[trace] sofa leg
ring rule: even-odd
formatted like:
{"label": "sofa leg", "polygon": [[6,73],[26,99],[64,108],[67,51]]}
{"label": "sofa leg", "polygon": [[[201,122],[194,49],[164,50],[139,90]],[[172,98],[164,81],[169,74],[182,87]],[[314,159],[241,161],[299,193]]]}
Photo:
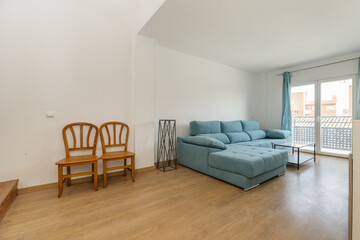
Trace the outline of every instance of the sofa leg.
{"label": "sofa leg", "polygon": [[257,184],[255,185],[245,189],[244,187],[244,191],[246,191],[250,190],[259,186],[261,184]]}
{"label": "sofa leg", "polygon": [[278,174],[278,177],[280,177],[286,174],[284,173],[280,174]]}

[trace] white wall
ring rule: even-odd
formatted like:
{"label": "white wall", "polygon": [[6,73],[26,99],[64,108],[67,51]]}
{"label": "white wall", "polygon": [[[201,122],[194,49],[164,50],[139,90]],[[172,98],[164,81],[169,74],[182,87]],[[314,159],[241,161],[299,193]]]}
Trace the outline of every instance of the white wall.
{"label": "white wall", "polygon": [[[61,133],[62,128],[70,122],[81,121],[91,122],[99,126],[104,122],[114,120],[126,122],[130,127],[129,150],[136,150],[136,168],[148,167],[154,164],[154,155],[157,120],[161,118],[176,118],[178,125],[178,135],[187,135],[189,131],[188,123],[192,120],[218,120],[251,119],[256,112],[252,109],[254,88],[254,76],[240,70],[167,49],[156,45],[153,40],[136,34],[139,21],[146,18],[135,0],[111,0],[107,1],[93,0],[37,0],[33,1],[19,0],[2,0],[0,10],[0,150],[0,181],[18,178],[20,188],[48,183],[57,181],[57,168],[54,163],[65,156]],[[55,111],[55,118],[46,118],[46,111]],[[99,141],[97,155],[102,154]],[[77,167],[74,172],[84,170],[84,167]],[[102,172],[102,165],[100,161],[98,172]]]}
{"label": "white wall", "polygon": [[159,9],[166,0],[138,0],[138,14],[136,24],[136,32],[139,32],[141,29],[149,20]]}
{"label": "white wall", "polygon": [[176,119],[177,123],[177,136],[189,135],[189,122],[193,120],[223,120],[252,119],[251,115],[250,102],[253,97],[251,95],[253,82],[255,76],[246,72],[230,67],[179,52],[160,46],[155,46],[155,124],[160,119]]}
{"label": "white wall", "polygon": [[134,89],[135,129],[135,141],[136,163],[136,167],[142,168],[143,167],[147,167],[153,165],[154,161],[154,112],[155,108],[154,103],[154,41],[144,36],[136,35],[135,38],[135,48],[134,53],[135,57],[134,72]]}
{"label": "white wall", "polygon": [[[132,88],[133,38],[136,3],[131,0],[124,1],[70,0],[57,1],[41,0],[32,1],[20,0],[2,0],[0,10],[0,130],[1,135],[0,142],[1,155],[0,164],[0,181],[16,178],[20,179],[19,188],[57,181],[57,169],[54,163],[64,157],[64,148],[61,135],[62,128],[68,123],[78,121],[88,121],[97,125],[110,120],[120,120],[129,124],[131,129],[134,129]],[[45,113],[48,109],[55,111],[56,117],[52,119],[46,118]],[[129,149],[134,149],[134,138],[132,130]]]}
{"label": "white wall", "polygon": [[250,89],[249,88],[250,94],[250,103],[249,105],[251,113],[251,119],[259,120],[260,122],[260,128],[265,129],[266,124],[267,120],[266,112],[267,106],[266,107],[267,95],[268,95],[266,85],[266,74],[257,74],[255,75],[255,79],[256,80],[252,81],[252,85]]}
{"label": "white wall", "polygon": [[[352,176],[350,176],[349,181],[354,181],[351,183],[352,189],[350,193],[349,192],[349,197],[352,197],[352,211],[353,211],[352,216],[352,239],[357,240],[355,239],[360,239],[360,190],[358,186],[360,185],[360,147],[355,147],[353,150],[353,162]],[[360,144],[360,121],[356,119],[353,123],[353,146],[359,146]]]}
{"label": "white wall", "polygon": [[[264,74],[258,78],[258,91],[262,92],[266,97],[257,102],[256,113],[253,113],[260,119],[263,128],[281,128],[282,96],[282,76],[276,76],[285,71],[293,71],[306,68],[325,64],[358,57],[360,56],[360,52],[356,53],[346,55],[321,61],[315,62],[305,65],[297,66],[277,71]],[[358,70],[358,60],[354,60],[312,69],[291,73],[291,79],[292,85],[295,85],[312,82],[319,80],[333,79],[338,77],[353,76],[357,74]]]}

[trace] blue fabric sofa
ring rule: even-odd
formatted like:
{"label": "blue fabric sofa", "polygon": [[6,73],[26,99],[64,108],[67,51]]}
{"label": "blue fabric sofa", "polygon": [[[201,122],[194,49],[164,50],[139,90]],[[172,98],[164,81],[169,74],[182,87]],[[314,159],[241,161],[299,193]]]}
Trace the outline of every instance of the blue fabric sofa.
{"label": "blue fabric sofa", "polygon": [[242,121],[192,121],[190,124],[190,136],[180,137],[177,138],[177,155],[178,163],[185,166],[235,185],[247,190],[252,188],[267,180],[285,173],[288,159],[288,152],[285,150],[272,149],[273,144],[286,142],[291,140],[291,132],[279,130],[260,130],[259,125],[259,121]]}

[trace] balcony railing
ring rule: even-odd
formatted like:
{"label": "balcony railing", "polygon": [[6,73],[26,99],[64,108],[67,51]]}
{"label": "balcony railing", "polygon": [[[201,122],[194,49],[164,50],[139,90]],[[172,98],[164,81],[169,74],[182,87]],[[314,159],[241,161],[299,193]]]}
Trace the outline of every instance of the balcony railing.
{"label": "balcony railing", "polygon": [[[351,151],[352,149],[352,116],[322,116],[321,119],[321,148],[325,148],[329,149]],[[311,143],[315,142],[315,117],[294,117],[292,127],[292,135],[293,141],[300,143]]]}

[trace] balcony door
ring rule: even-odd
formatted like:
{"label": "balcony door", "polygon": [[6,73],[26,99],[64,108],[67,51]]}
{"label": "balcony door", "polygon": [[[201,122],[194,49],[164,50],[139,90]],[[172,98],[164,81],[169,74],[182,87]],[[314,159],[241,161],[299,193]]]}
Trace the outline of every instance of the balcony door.
{"label": "balcony door", "polygon": [[320,114],[320,152],[333,154],[348,155],[352,149],[352,112],[353,100],[352,98],[353,94],[352,79],[342,79],[333,81],[320,82],[321,99],[320,106],[321,109]]}
{"label": "balcony door", "polygon": [[303,85],[292,87],[291,100],[292,122],[292,137],[294,142],[307,144],[310,143],[316,143],[316,106],[315,102],[316,92],[316,84],[306,84],[308,85]]}
{"label": "balcony door", "polygon": [[352,126],[353,104],[353,78],[348,77],[334,80],[318,81],[310,84],[293,86],[291,97],[292,119],[292,131],[293,141],[301,143],[310,143],[315,142],[317,147],[317,152],[333,155],[345,156],[352,151]]}

